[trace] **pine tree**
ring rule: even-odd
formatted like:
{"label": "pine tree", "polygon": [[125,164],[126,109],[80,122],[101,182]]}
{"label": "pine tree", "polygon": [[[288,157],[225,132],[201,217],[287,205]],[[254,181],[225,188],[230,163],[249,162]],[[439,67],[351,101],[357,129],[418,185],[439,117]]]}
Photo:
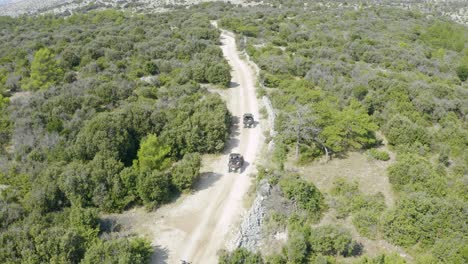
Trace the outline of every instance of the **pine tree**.
{"label": "pine tree", "polygon": [[63,70],[58,66],[58,64],[54,58],[54,54],[50,50],[46,48],[42,48],[35,53],[34,58],[31,65],[31,70],[30,81],[27,85],[26,88],[30,90],[44,90],[49,88],[60,80],[63,74]]}

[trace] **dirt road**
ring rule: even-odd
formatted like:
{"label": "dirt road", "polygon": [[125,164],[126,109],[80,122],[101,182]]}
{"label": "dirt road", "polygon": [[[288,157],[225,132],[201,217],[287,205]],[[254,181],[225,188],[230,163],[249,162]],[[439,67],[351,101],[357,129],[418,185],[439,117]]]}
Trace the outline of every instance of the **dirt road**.
{"label": "dirt road", "polygon": [[[260,124],[257,124],[255,128],[243,128],[241,120],[243,113],[253,113],[254,117],[259,117],[259,109],[255,91],[255,73],[246,62],[241,59],[238,52],[233,34],[225,31],[221,35],[222,50],[232,69],[232,80],[231,87],[222,93],[229,109],[239,123],[233,126],[231,137],[223,154],[204,157],[201,180],[197,185],[194,193],[181,198],[171,204],[164,206],[149,216],[139,211],[130,212],[137,223],[132,223],[139,227],[136,233],[144,233],[154,238],[153,245],[157,248],[153,263],[180,263],[180,260],[186,260],[192,263],[217,263],[217,251],[225,247],[227,235],[240,224],[242,213],[246,211],[243,207],[243,198],[251,184],[250,176],[255,170],[255,162],[262,143]],[[239,152],[244,156],[245,162],[241,173],[227,173],[227,157],[230,152]]]}

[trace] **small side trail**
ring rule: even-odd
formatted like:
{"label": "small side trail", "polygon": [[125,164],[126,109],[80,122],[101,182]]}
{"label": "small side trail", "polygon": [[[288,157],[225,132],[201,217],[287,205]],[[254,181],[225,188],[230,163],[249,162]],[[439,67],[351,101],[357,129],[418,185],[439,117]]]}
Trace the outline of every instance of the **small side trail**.
{"label": "small side trail", "polygon": [[[258,122],[254,128],[243,128],[241,116],[245,113],[252,113],[257,120],[259,116],[259,106],[255,91],[256,73],[241,57],[237,48],[234,34],[222,29],[221,40],[221,47],[224,55],[232,69],[232,80],[230,89],[221,91],[229,109],[234,117],[235,123],[232,130],[231,137],[222,155],[209,155],[204,157],[201,180],[197,184],[196,189],[193,194],[186,195],[148,215],[138,211],[129,212],[134,220],[134,225],[139,227],[132,227],[134,232],[152,237],[156,252],[152,263],[179,263],[182,259],[194,264],[199,263],[208,264],[217,262],[219,250],[226,247],[228,238],[238,227],[246,210],[243,205],[245,196],[251,185],[251,175],[255,173],[258,158],[263,140],[261,126]],[[227,173],[228,156],[229,152],[238,152],[244,156],[245,164],[241,173]]]}

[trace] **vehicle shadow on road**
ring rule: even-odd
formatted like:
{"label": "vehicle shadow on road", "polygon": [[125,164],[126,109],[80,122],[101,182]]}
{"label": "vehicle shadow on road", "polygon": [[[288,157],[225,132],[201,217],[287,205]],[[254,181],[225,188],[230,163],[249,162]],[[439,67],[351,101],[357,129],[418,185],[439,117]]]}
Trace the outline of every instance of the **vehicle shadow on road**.
{"label": "vehicle shadow on road", "polygon": [[195,192],[199,191],[204,190],[210,187],[217,181],[221,178],[222,174],[211,172],[203,172],[205,173],[201,173],[199,178],[195,183],[193,187],[193,191],[191,192]]}
{"label": "vehicle shadow on road", "polygon": [[235,88],[240,86],[240,84],[236,82],[232,82],[232,80],[229,84],[229,88]]}
{"label": "vehicle shadow on road", "polygon": [[240,118],[237,116],[232,116],[231,119],[230,136],[232,138],[240,135],[240,130],[239,132],[240,126]]}
{"label": "vehicle shadow on road", "polygon": [[153,253],[151,257],[151,263],[154,264],[167,264],[168,262],[168,260],[169,252],[167,248],[164,248],[160,246],[153,246]]}
{"label": "vehicle shadow on road", "polygon": [[242,165],[240,173],[243,173],[247,168],[250,164],[249,162],[245,161],[244,160],[243,167]]}
{"label": "vehicle shadow on road", "polygon": [[236,138],[240,135],[239,124],[239,117],[235,116],[232,116],[231,118],[230,137],[226,144],[224,149],[222,153],[224,154],[228,154],[235,149],[240,145],[240,142],[238,138]]}
{"label": "vehicle shadow on road", "polygon": [[236,138],[230,138],[228,142],[222,153],[224,154],[222,155],[226,155],[234,151],[238,148],[240,144],[240,140]]}

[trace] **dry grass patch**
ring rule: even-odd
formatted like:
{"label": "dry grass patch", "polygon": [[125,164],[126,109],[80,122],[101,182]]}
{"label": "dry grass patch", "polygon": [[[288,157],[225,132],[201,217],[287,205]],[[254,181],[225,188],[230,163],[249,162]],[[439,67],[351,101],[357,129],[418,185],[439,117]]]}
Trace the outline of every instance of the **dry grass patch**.
{"label": "dry grass patch", "polygon": [[286,169],[299,172],[305,179],[310,180],[323,192],[327,192],[333,187],[333,183],[339,178],[343,178],[350,182],[357,181],[360,189],[364,194],[370,195],[380,192],[384,195],[386,204],[389,208],[394,205],[394,195],[389,182],[386,171],[388,167],[393,163],[395,159],[394,155],[390,152],[390,161],[385,161],[371,160],[365,153],[355,152],[351,152],[344,158],[336,158],[328,162],[315,161],[310,164],[303,166],[297,165],[292,161],[286,162]]}

